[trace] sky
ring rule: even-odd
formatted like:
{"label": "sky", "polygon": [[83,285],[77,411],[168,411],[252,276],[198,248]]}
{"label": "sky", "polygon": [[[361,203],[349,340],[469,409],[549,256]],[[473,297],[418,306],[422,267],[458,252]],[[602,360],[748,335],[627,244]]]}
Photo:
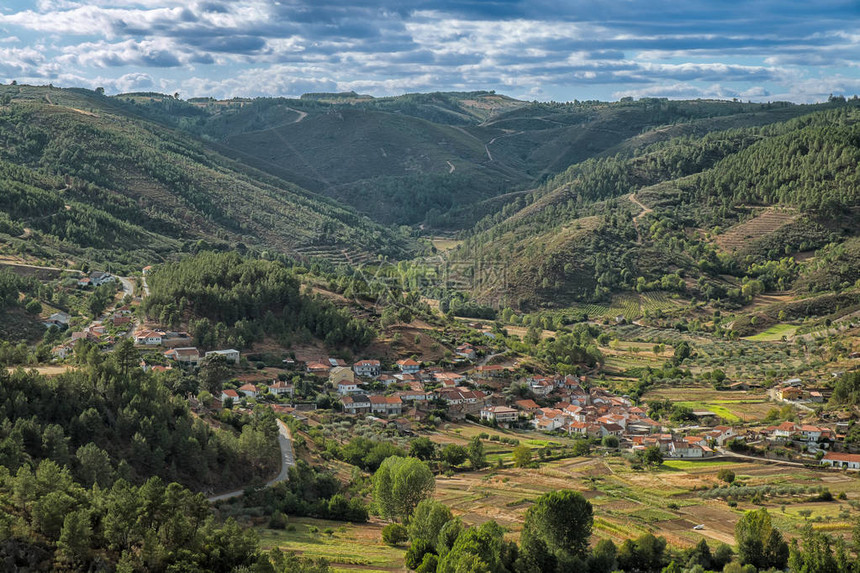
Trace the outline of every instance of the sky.
{"label": "sky", "polygon": [[180,97],[298,96],[307,92],[353,91],[379,96],[418,92],[490,90],[530,101],[616,100],[622,97],[739,98],[743,100],[812,102],[826,100],[829,95],[860,95],[860,0],[671,0],[459,0],[1,0],[0,11],[0,81],[67,87],[103,87],[108,94],[135,91],[179,92]]}

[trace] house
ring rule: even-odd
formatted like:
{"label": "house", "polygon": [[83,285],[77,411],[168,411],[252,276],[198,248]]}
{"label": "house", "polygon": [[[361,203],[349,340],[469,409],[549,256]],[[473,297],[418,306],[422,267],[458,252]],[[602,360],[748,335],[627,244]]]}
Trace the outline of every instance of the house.
{"label": "house", "polygon": [[480,414],[482,421],[495,421],[500,424],[508,424],[512,422],[516,422],[518,418],[518,412],[516,409],[505,406],[490,406],[481,409]]}
{"label": "house", "polygon": [[817,426],[806,424],[804,424],[799,427],[798,433],[801,438],[809,442],[817,442],[821,439],[825,429],[821,428]]}
{"label": "house", "polygon": [[89,278],[93,286],[97,287],[107,283],[111,283],[115,282],[115,278],[109,273],[98,271],[94,271],[90,273]]}
{"label": "house", "polygon": [[612,423],[604,423],[600,425],[601,431],[601,437],[612,436],[621,437],[624,433],[624,428],[618,424]]}
{"label": "house", "polygon": [[395,394],[397,396],[401,399],[402,402],[408,402],[427,401],[427,394],[425,391],[418,389],[409,389],[411,390],[402,391]]}
{"label": "house", "polygon": [[332,368],[329,372],[329,381],[334,387],[338,387],[341,382],[346,382],[354,386],[356,384],[354,371],[348,367],[337,366]]}
{"label": "house", "polygon": [[137,331],[134,335],[134,344],[151,346],[154,345],[161,345],[163,340],[163,332],[146,329]]}
{"label": "house", "polygon": [[440,383],[444,387],[454,387],[467,381],[466,376],[453,372],[439,372],[434,374],[434,380]]}
{"label": "house", "polygon": [[81,288],[86,288],[90,286],[91,286],[92,282],[90,278],[89,277],[85,277],[80,279],[77,281],[77,286]]}
{"label": "house", "polygon": [[370,400],[366,395],[360,394],[352,394],[341,397],[341,401],[344,412],[348,414],[365,414],[371,412],[371,404]]}
{"label": "house", "polygon": [[58,328],[62,330],[68,328],[71,318],[71,316],[67,313],[61,311],[54,313],[42,323],[49,328],[53,326]]}
{"label": "house", "polygon": [[59,345],[52,348],[51,352],[53,356],[61,360],[65,359],[68,356],[72,353],[72,349],[66,345]]}
{"label": "house", "polygon": [[259,391],[256,385],[250,383],[246,383],[237,389],[247,397],[255,398],[259,395]]}
{"label": "house", "polygon": [[547,379],[539,379],[537,380],[533,380],[530,385],[531,391],[537,396],[546,396],[552,392],[556,388],[553,382]]}
{"label": "house", "polygon": [[327,375],[331,368],[331,366],[326,363],[318,362],[309,362],[306,366],[306,371],[311,374],[317,375],[318,376]]}
{"label": "house", "polygon": [[475,348],[470,344],[464,344],[457,347],[455,351],[456,355],[460,357],[464,358],[468,360],[476,360],[477,356]]}
{"label": "house", "polygon": [[529,399],[525,399],[523,400],[519,400],[515,402],[516,406],[527,413],[533,413],[541,408],[535,401]]}
{"label": "house", "polygon": [[821,464],[837,468],[849,469],[860,470],[860,454],[854,454],[831,452],[827,452],[821,460]]}
{"label": "house", "polygon": [[396,396],[370,396],[371,413],[385,415],[400,415],[402,412],[402,402],[400,398]]}
{"label": "house", "polygon": [[222,390],[220,397],[220,400],[223,402],[227,400],[228,398],[235,401],[239,399],[239,395],[236,390],[230,389]]}
{"label": "house", "polygon": [[150,274],[153,268],[152,265],[148,265],[144,267],[143,266],[142,273],[145,276]]}
{"label": "house", "polygon": [[278,380],[269,385],[269,393],[279,396],[286,394],[292,397],[294,392],[294,386],[284,381]]}
{"label": "house", "polygon": [[809,397],[810,401],[818,403],[822,403],[824,400],[822,393],[818,391],[810,391],[809,393]]}
{"label": "house", "polygon": [[789,386],[778,389],[779,399],[785,401],[792,401],[801,399],[803,395],[803,390],[797,387],[793,386]]}
{"label": "house", "polygon": [[772,434],[775,439],[782,439],[786,440],[791,438],[797,431],[797,427],[794,423],[790,422],[784,422],[778,426],[774,429]]}
{"label": "house", "polygon": [[192,366],[197,366],[200,359],[199,350],[195,347],[185,347],[183,348],[176,348],[169,350],[164,353],[165,357],[180,363]]}
{"label": "house", "polygon": [[223,350],[218,350],[210,351],[205,353],[204,357],[207,358],[211,356],[224,356],[227,362],[230,362],[237,365],[240,361],[240,351],[233,349],[225,349]]}
{"label": "house", "polygon": [[410,358],[397,361],[397,365],[401,372],[409,374],[417,373],[420,369],[420,363]]}
{"label": "house", "polygon": [[537,417],[532,420],[532,425],[538,430],[544,432],[550,432],[563,427],[565,422],[561,419],[558,419],[546,417],[537,418]]}
{"label": "house", "polygon": [[346,367],[347,363],[343,359],[337,358],[328,358],[327,361],[332,368],[337,367]]}
{"label": "house", "polygon": [[345,395],[359,392],[358,384],[354,381],[346,380],[340,380],[335,386],[337,392],[341,395]]}
{"label": "house", "polygon": [[507,369],[500,365],[485,365],[483,366],[477,366],[474,371],[477,378],[486,379],[499,377],[503,376]]}
{"label": "house", "polygon": [[375,378],[381,374],[381,365],[379,360],[363,360],[356,362],[353,366],[353,371],[357,376]]}
{"label": "house", "polygon": [[669,446],[669,456],[676,458],[701,458],[705,456],[705,452],[702,446],[695,444],[691,444],[684,441],[672,441]]}

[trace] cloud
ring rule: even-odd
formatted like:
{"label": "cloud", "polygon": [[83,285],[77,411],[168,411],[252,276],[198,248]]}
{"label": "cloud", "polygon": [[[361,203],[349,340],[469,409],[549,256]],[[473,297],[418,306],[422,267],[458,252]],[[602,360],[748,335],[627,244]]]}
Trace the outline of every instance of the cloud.
{"label": "cloud", "polygon": [[199,90],[212,89],[223,95],[285,95],[307,86],[313,89],[357,87],[378,95],[418,90],[475,89],[506,89],[551,99],[607,97],[617,93],[665,93],[704,97],[740,97],[747,93],[763,98],[774,92],[810,97],[794,88],[823,75],[860,75],[856,0],[821,0],[815,4],[766,0],[747,5],[691,0],[681,8],[667,0],[629,0],[599,3],[582,0],[456,0],[37,0],[27,8],[0,11],[0,27],[21,41],[8,43],[28,50],[41,45],[41,60],[19,52],[2,61],[0,72],[22,76],[125,80],[134,73],[148,74],[153,85],[180,89],[185,95],[211,95]]}

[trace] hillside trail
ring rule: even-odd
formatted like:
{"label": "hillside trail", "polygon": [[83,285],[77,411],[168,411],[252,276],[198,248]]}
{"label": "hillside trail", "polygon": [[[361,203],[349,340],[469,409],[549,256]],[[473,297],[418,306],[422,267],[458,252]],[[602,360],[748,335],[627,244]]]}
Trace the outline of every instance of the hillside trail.
{"label": "hillside trail", "polygon": [[643,210],[633,218],[633,223],[637,233],[637,243],[642,245],[642,236],[641,231],[639,225],[639,220],[648,214],[653,212],[653,209],[647,207],[638,200],[635,195],[635,192],[629,194],[628,199]]}
{"label": "hillside trail", "polygon": [[305,119],[308,115],[308,113],[288,107],[285,108],[296,113],[300,116],[295,120],[291,123],[295,124],[299,123]]}

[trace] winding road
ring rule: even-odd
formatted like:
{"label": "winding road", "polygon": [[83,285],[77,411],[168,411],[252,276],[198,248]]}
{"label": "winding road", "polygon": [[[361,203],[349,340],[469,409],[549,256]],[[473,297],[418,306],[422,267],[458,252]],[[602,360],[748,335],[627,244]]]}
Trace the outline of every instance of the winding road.
{"label": "winding road", "polygon": [[[278,440],[281,453],[281,468],[279,474],[274,478],[266,483],[266,487],[270,487],[279,482],[287,481],[289,477],[289,468],[295,466],[295,461],[289,429],[283,421],[277,420],[279,431]],[[243,494],[247,486],[244,488],[206,498],[211,502],[214,502],[237,497]]]}

